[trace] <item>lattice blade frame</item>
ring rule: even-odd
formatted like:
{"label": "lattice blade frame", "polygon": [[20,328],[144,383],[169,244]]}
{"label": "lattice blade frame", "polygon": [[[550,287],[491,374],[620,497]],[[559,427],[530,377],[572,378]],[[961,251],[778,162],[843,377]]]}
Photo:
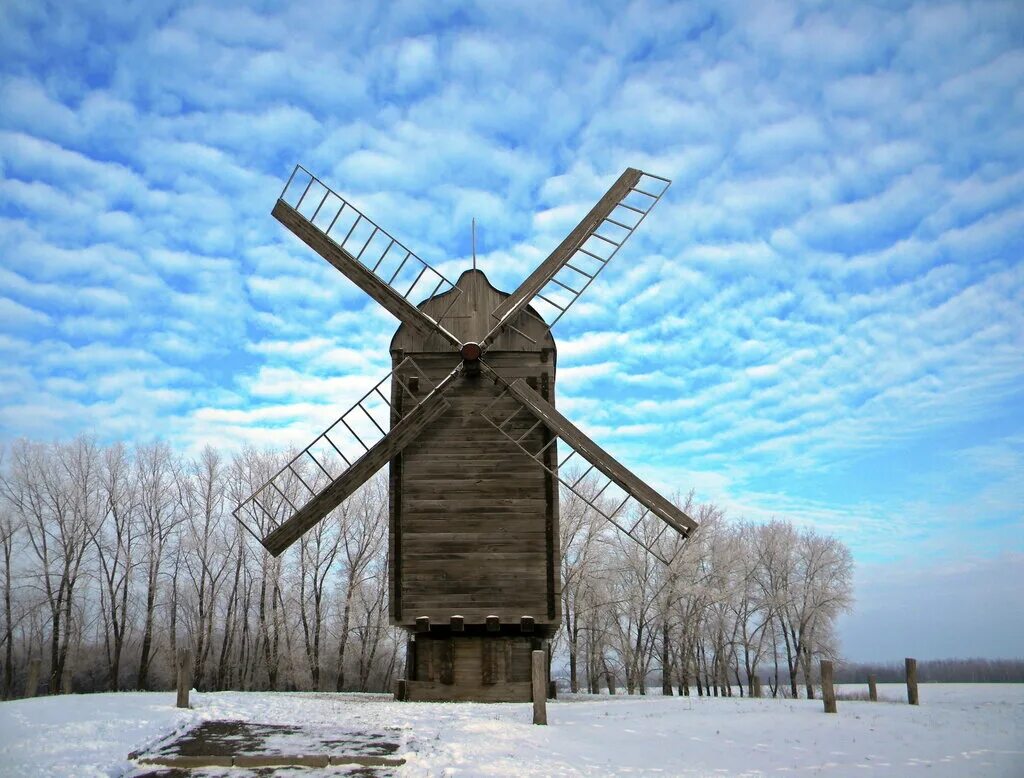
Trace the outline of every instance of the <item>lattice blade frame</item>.
{"label": "lattice blade frame", "polygon": [[[539,319],[545,330],[550,330],[594,281],[663,196],[671,184],[669,179],[632,168],[627,168],[594,207],[553,252],[491,315],[496,322],[481,344],[485,350],[507,327],[536,342],[514,325],[520,317],[529,315]],[[532,314],[529,308],[536,310],[539,316]]]}
{"label": "lattice blade frame", "polygon": [[[697,523],[684,512],[650,488],[575,427],[521,379],[507,385],[491,368],[486,369],[506,387],[481,413],[483,418],[541,467],[551,474],[597,513],[665,564],[670,565],[683,546],[678,546],[674,555],[669,558],[662,554],[659,546],[662,536],[670,528],[686,540],[697,528]],[[551,439],[535,452],[530,450],[522,443],[533,429],[542,424],[550,431]],[[651,539],[637,533],[647,515],[655,515],[665,526]],[[536,422],[524,435],[509,435],[510,422],[523,415],[530,415]],[[596,471],[605,477],[595,495],[578,488],[588,475]],[[563,469],[575,458],[587,463],[587,470],[572,480],[562,475]],[[552,467],[545,463],[545,454],[548,448],[559,444],[569,452]],[[517,409],[501,417],[494,409],[509,395],[518,401]],[[639,510],[636,520],[626,521],[624,517]],[[631,511],[631,504],[638,507]]]}
{"label": "lattice blade frame", "polygon": [[[463,290],[373,221],[351,203],[302,166],[296,165],[272,211],[274,217],[399,319],[427,335],[436,332],[457,348],[462,344],[442,323]],[[454,292],[446,310],[436,319],[418,308],[416,303],[447,292]]]}
{"label": "lattice blade frame", "polygon": [[[267,546],[267,540],[348,473],[365,462],[368,455],[393,434],[397,425],[419,411],[447,385],[461,369],[461,365],[436,386],[410,357],[406,357],[318,436],[233,510],[232,515],[258,541]],[[412,400],[408,410],[400,416],[390,401],[390,381],[395,381],[401,388],[401,393]],[[406,378],[414,375],[429,391],[425,393],[419,388],[419,396],[409,388]],[[275,555],[284,549],[268,547]]]}

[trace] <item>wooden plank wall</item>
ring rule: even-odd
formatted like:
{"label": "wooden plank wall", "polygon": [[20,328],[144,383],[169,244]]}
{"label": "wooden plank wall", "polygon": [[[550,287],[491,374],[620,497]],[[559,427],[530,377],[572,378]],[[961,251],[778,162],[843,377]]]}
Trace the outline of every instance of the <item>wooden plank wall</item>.
{"label": "wooden plank wall", "polygon": [[[452,615],[463,615],[466,624],[483,624],[488,615],[497,615],[504,624],[518,624],[521,616],[533,616],[538,624],[556,624],[560,617],[558,562],[557,487],[554,479],[478,415],[503,389],[479,373],[466,376],[445,396],[451,407],[391,464],[391,623],[412,626],[417,617],[428,616],[434,624],[447,625]],[[535,345],[518,335],[501,344],[518,346],[520,350],[490,350],[484,360],[508,381],[524,378],[552,403],[554,398],[555,350],[550,335],[537,328]],[[425,343],[415,332],[402,326],[392,342],[395,363],[410,355],[433,382],[438,382],[460,362],[452,352],[423,350]],[[479,306],[476,314],[454,307],[451,322],[463,322],[466,330],[455,333],[469,341],[485,323],[478,310],[491,311],[505,295],[492,289],[481,273],[469,272],[458,283],[474,291],[464,296],[466,304]],[[523,435],[535,421],[524,409],[508,427]],[[545,428],[539,426],[523,442],[536,451],[548,440]],[[502,414],[517,409],[517,402],[507,397],[495,409]],[[420,380],[416,397],[425,396],[430,387]],[[427,305],[445,305],[444,295]]]}

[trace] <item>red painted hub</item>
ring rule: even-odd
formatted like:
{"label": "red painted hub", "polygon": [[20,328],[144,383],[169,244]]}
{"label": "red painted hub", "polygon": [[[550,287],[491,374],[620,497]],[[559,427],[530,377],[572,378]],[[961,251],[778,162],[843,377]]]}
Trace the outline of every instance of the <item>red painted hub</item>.
{"label": "red painted hub", "polygon": [[475,361],[479,359],[482,353],[481,347],[475,342],[468,342],[463,344],[460,350],[461,355],[465,361]]}

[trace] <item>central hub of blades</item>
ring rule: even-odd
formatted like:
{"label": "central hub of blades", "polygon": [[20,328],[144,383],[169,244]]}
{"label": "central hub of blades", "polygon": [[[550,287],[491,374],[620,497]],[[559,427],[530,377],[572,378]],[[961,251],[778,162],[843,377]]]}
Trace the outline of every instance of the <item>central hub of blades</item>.
{"label": "central hub of blades", "polygon": [[478,343],[470,341],[465,343],[461,346],[460,353],[463,359],[469,362],[474,362],[478,360],[482,353],[482,349]]}

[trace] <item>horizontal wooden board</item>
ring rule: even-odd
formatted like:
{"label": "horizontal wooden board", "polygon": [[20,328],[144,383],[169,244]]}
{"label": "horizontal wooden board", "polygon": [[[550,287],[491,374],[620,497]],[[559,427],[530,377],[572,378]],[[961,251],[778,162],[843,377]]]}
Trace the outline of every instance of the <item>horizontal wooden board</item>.
{"label": "horizontal wooden board", "polygon": [[443,702],[473,701],[488,703],[513,702],[529,702],[532,698],[531,684],[527,682],[523,683],[507,683],[487,685],[480,684],[475,686],[457,685],[446,685],[435,682],[416,682],[407,682],[407,697],[408,701]]}

